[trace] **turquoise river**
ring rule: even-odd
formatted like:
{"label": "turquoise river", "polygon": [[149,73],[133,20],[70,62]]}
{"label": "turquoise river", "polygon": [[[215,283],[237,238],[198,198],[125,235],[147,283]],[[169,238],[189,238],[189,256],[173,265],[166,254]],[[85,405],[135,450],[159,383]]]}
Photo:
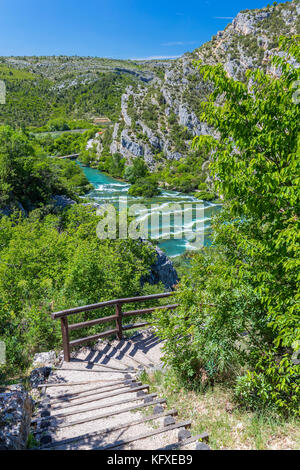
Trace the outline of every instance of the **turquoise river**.
{"label": "turquoise river", "polygon": [[[134,204],[134,211],[137,221],[143,222],[148,228],[149,233],[148,238],[156,239],[159,243],[160,248],[164,250],[168,256],[173,257],[183,254],[186,250],[196,249],[201,245],[208,245],[210,242],[210,225],[212,216],[221,208],[221,205],[199,200],[189,195],[173,191],[163,190],[160,195],[150,199],[136,198],[128,195],[129,184],[115,179],[97,170],[84,166],[78,162],[89,181],[95,188],[86,196],[98,204],[108,203],[113,204],[116,208],[123,207],[126,203],[130,208]],[[198,245],[194,243],[196,237],[198,240]],[[164,238],[161,237],[164,232]]]}

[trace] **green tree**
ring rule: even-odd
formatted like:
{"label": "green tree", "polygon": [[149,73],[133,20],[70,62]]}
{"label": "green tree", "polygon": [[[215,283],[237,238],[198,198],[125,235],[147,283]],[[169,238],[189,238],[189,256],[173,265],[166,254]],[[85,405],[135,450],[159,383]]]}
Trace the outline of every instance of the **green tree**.
{"label": "green tree", "polygon": [[215,86],[209,102],[204,103],[201,118],[218,131],[218,139],[207,136],[195,137],[194,146],[211,152],[212,160],[210,167],[218,193],[223,195],[225,200],[224,209],[214,228],[214,247],[196,256],[192,276],[184,278],[180,296],[181,305],[175,315],[157,315],[160,334],[167,339],[166,351],[167,359],[181,374],[187,383],[197,384],[204,373],[212,380],[223,380],[229,375],[237,376],[236,395],[241,402],[254,407],[272,406],[283,413],[293,412],[299,414],[300,387],[299,382],[299,365],[293,362],[293,352],[300,347],[299,282],[300,244],[299,203],[300,143],[299,134],[300,108],[294,97],[294,84],[300,79],[300,69],[293,66],[293,59],[300,60],[299,36],[287,39],[281,38],[282,57],[273,58],[273,65],[282,71],[277,77],[260,71],[248,72],[244,84],[228,77],[222,66],[199,66],[200,74]]}
{"label": "green tree", "polygon": [[[141,277],[147,275],[155,257],[154,248],[149,244],[136,240],[102,240],[97,237],[96,229],[101,217],[96,215],[96,211],[85,206],[75,205],[59,215],[48,215],[41,220],[37,211],[32,211],[27,219],[16,215],[10,218],[4,216],[0,220],[0,339],[6,342],[8,360],[6,366],[0,366],[0,373],[16,374],[30,363],[35,352],[52,348],[61,347],[61,336],[59,324],[51,319],[50,313],[57,310],[111,299],[145,294],[161,290],[162,286],[141,285]],[[109,308],[78,315],[71,319],[75,322],[110,315],[113,312]],[[109,324],[84,331],[89,335],[114,326]],[[75,337],[83,336],[81,331],[74,335]]]}
{"label": "green tree", "polygon": [[49,203],[53,195],[58,194],[63,194],[72,197],[76,197],[76,194],[83,194],[89,190],[90,186],[81,169],[73,162],[51,158],[43,155],[40,147],[38,141],[29,138],[27,134],[21,131],[16,131],[8,126],[0,126],[0,207],[3,208],[9,206],[18,208],[20,203],[27,210],[31,210],[35,207]]}
{"label": "green tree", "polygon": [[147,177],[149,178],[142,178],[138,179],[129,189],[127,193],[133,196],[142,196],[148,198],[150,198],[160,193],[157,182],[152,178]]}
{"label": "green tree", "polygon": [[149,171],[147,166],[142,158],[135,158],[132,165],[127,167],[125,170],[124,176],[126,180],[127,180],[131,183],[135,183],[138,179],[143,178],[149,175]]}

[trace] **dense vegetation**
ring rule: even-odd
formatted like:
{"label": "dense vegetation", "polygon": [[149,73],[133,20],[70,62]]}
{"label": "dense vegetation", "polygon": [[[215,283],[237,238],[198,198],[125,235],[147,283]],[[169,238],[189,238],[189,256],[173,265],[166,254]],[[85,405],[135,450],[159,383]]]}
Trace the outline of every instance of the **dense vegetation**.
{"label": "dense vegetation", "polygon": [[126,167],[124,174],[125,178],[132,184],[129,189],[128,193],[133,196],[141,196],[150,198],[160,193],[157,182],[155,176],[150,174],[147,166],[142,158],[136,158],[131,166]]}
{"label": "dense vegetation", "polygon": [[38,143],[43,149],[46,155],[53,156],[60,156],[83,153],[84,154],[86,147],[87,141],[95,136],[96,129],[92,129],[81,133],[72,133],[64,132],[57,135],[50,133],[39,135],[38,133],[37,138]]}
{"label": "dense vegetation", "polygon": [[213,192],[208,190],[209,186],[207,185],[207,181],[210,180],[209,169],[209,162],[207,159],[207,153],[202,149],[189,153],[187,157],[176,160],[170,161],[156,172],[157,179],[162,182],[163,185],[169,188],[188,193],[194,191],[198,191],[199,198],[212,199],[216,196]]}
{"label": "dense vegetation", "polygon": [[[14,375],[29,365],[35,352],[61,347],[61,336],[59,322],[51,321],[50,312],[58,310],[114,298],[139,295],[154,292],[157,288],[146,284],[142,288],[140,280],[141,276],[146,275],[154,258],[152,246],[136,240],[100,240],[96,234],[97,225],[100,219],[92,209],[77,205],[57,215],[50,214],[43,218],[34,210],[27,219],[19,216],[0,218],[0,340],[5,340],[7,352],[7,364],[0,367],[0,373]],[[112,310],[101,310],[88,313],[88,319],[110,315]],[[74,322],[87,320],[86,313],[74,316]],[[95,333],[95,329],[89,329],[85,333]],[[109,328],[106,323],[102,329]],[[81,330],[76,337],[82,336]]]}
{"label": "dense vegetation", "polygon": [[58,119],[62,120],[89,118],[93,116],[107,116],[111,119],[117,119],[119,115],[121,96],[126,86],[134,82],[132,77],[122,74],[110,72],[106,73],[98,72],[91,82],[78,79],[68,80],[60,84],[55,77],[48,78],[36,72],[15,69],[6,65],[0,65],[0,79],[6,81],[6,105],[0,107],[0,124],[6,124],[16,127],[25,127],[32,126],[37,127],[46,126],[49,120]]}
{"label": "dense vegetation", "polygon": [[[0,132],[0,340],[5,341],[8,361],[0,369],[1,378],[14,376],[23,371],[30,363],[35,352],[61,346],[60,324],[51,320],[51,311],[108,299],[153,292],[163,287],[152,287],[145,283],[142,287],[141,278],[145,278],[155,257],[154,247],[137,240],[121,240],[99,239],[97,235],[97,226],[101,219],[93,209],[77,204],[61,210],[53,200],[53,196],[62,195],[71,197],[79,202],[78,195],[86,193],[90,186],[81,169],[75,162],[44,156],[54,149],[60,154],[70,150],[69,145],[85,144],[90,134],[63,134],[57,138],[49,136],[36,138],[22,131],[16,131],[8,126],[1,126]],[[89,313],[89,318],[109,315],[107,311]],[[74,320],[86,319],[84,313]]]}
{"label": "dense vegetation", "polygon": [[[203,105],[202,119],[219,131],[220,138],[196,137],[194,146],[212,152],[213,160],[210,168],[215,180],[215,187],[225,198],[224,209],[214,225],[214,242],[212,247],[195,255],[191,271],[182,281],[178,298],[180,305],[175,314],[157,314],[158,333],[166,340],[165,359],[188,386],[199,387],[218,381],[230,381],[234,388],[237,401],[254,409],[270,408],[282,414],[300,414],[299,353],[300,346],[299,311],[299,275],[300,243],[299,208],[300,140],[299,133],[300,111],[299,102],[295,98],[295,84],[299,83],[300,69],[289,65],[293,57],[300,62],[300,37],[282,40],[281,46],[286,55],[274,59],[274,66],[281,68],[282,75],[276,78],[261,71],[248,72],[245,84],[229,78],[221,66],[199,66],[200,73],[216,87],[211,99]],[[221,105],[215,106],[216,99],[222,95]]]}
{"label": "dense vegetation", "polygon": [[[128,193],[132,196],[138,197],[140,196],[150,198],[160,193],[158,186],[158,179],[156,174],[151,174],[147,166],[142,158],[135,158],[131,165],[126,165],[126,160],[118,153],[113,154],[103,153],[97,168],[102,171],[106,172],[112,176],[118,178],[122,178],[131,183]],[[93,163],[95,161],[91,155],[91,151],[85,152],[80,156],[81,161],[85,162],[84,157],[88,154],[88,159]]]}
{"label": "dense vegetation", "polygon": [[55,195],[65,195],[71,197],[76,198],[76,194],[84,194],[90,187],[89,183],[77,165],[72,161],[56,159],[44,156],[44,151],[38,144],[36,140],[31,138],[22,131],[15,131],[7,125],[0,127],[0,208],[4,209],[6,207],[11,208],[22,207],[27,210],[43,206],[51,202],[51,198]]}

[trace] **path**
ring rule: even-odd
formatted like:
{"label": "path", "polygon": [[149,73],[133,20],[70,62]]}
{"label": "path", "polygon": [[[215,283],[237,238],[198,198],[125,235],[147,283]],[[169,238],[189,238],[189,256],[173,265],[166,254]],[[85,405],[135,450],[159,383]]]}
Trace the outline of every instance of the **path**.
{"label": "path", "polygon": [[84,349],[68,363],[64,362],[52,372],[46,386],[40,386],[44,389],[41,405],[32,421],[35,437],[41,442],[40,449],[74,450],[103,449],[134,450],[191,449],[199,448],[208,449],[208,445],[198,442],[200,438],[207,440],[207,434],[192,436],[188,429],[192,423],[188,421],[176,421],[177,410],[167,410],[165,399],[149,393],[149,386],[138,381],[140,372],[159,365],[161,344],[153,334],[145,332],[128,340],[109,342],[100,342],[92,349]]}

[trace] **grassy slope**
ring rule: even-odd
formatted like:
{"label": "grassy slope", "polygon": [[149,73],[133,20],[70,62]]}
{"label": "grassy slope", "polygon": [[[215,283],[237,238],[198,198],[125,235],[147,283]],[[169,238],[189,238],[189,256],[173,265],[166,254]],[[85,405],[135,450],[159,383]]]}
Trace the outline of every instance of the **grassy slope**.
{"label": "grassy slope", "polygon": [[178,412],[178,421],[191,419],[192,423],[191,431],[193,435],[207,431],[209,435],[209,444],[212,449],[267,450],[276,450],[299,449],[300,443],[300,434],[299,421],[293,418],[285,419],[267,414],[260,414],[241,409],[235,404],[232,398],[232,390],[218,385],[206,390],[205,393],[189,391],[181,387],[171,373],[164,375],[161,371],[147,375],[143,372],[142,381],[150,384],[150,393],[158,392],[160,396],[167,398],[167,409],[177,408]]}

